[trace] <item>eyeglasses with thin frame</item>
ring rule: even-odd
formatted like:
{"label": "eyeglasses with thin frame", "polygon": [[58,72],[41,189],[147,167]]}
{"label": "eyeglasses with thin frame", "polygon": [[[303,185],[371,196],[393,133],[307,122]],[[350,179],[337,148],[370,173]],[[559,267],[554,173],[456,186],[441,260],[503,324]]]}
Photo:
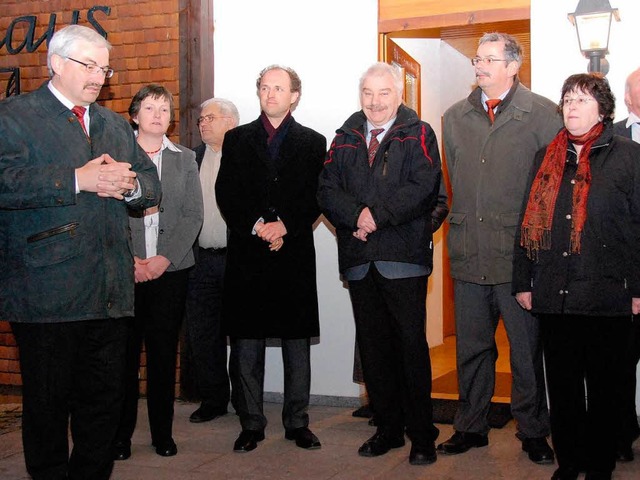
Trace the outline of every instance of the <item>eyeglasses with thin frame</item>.
{"label": "eyeglasses with thin frame", "polygon": [[576,97],[572,98],[570,97],[566,97],[562,99],[562,103],[563,107],[567,107],[574,103],[579,106],[583,106],[592,101],[595,101],[595,99],[596,98],[583,96],[584,97]]}
{"label": "eyeglasses with thin frame", "polygon": [[95,74],[99,73],[103,75],[107,79],[112,77],[114,72],[113,68],[107,67],[101,67],[96,64],[82,62],[71,57],[64,57],[67,59],[79,64],[83,66],[89,74]]}
{"label": "eyeglasses with thin frame", "polygon": [[476,56],[476,57],[471,58],[471,63],[474,67],[475,66],[480,63],[484,63],[488,65],[490,65],[494,62],[510,62],[506,59],[499,59],[491,57],[480,57]]}
{"label": "eyeglasses with thin frame", "polygon": [[223,119],[230,118],[227,116],[219,116],[211,114],[203,116],[202,116],[197,119],[197,123],[198,125],[205,124],[209,124],[218,119]]}

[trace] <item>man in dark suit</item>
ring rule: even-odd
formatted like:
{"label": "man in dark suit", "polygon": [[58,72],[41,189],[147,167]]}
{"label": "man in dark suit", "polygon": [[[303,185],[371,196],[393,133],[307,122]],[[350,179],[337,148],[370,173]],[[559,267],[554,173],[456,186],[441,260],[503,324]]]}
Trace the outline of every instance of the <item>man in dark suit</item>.
{"label": "man in dark suit", "polygon": [[[91,28],[73,25],[57,31],[49,44],[47,58],[50,80],[34,92],[0,101],[0,272],[0,319],[9,320],[19,348],[23,392],[23,443],[27,470],[33,478],[109,479],[113,466],[112,447],[122,406],[127,317],[134,314],[134,274],[127,209],[145,209],[157,204],[162,193],[155,165],[137,143],[132,129],[123,117],[95,103],[105,79],[114,74],[109,65],[110,44]],[[69,457],[68,425],[73,436],[73,449]]]}
{"label": "man in dark suit", "polygon": [[[635,440],[640,437],[640,428],[638,424],[635,401],[636,397],[636,367],[640,358],[640,320],[639,316],[633,316],[633,333],[629,339],[628,351],[629,357],[625,377],[627,381],[622,384],[620,396],[621,406],[621,421],[617,449],[617,457],[619,461],[634,461],[634,455],[632,445]],[[631,139],[640,144],[640,68],[632,72],[627,78],[625,86],[625,103],[629,112],[629,117],[614,124],[614,133]]]}
{"label": "man in dark suit", "polygon": [[189,275],[186,310],[186,323],[187,339],[195,374],[197,391],[201,401],[201,406],[190,415],[190,422],[197,423],[209,421],[227,413],[227,409],[230,398],[230,386],[227,368],[227,339],[222,330],[221,311],[222,289],[227,247],[227,228],[216,201],[214,187],[220,164],[221,151],[225,133],[239,124],[239,113],[234,104],[227,99],[211,98],[202,103],[198,125],[203,143],[194,149],[199,170],[205,210],[204,222],[197,241],[196,252],[196,265]]}
{"label": "man in dark suit", "polygon": [[254,449],[263,438],[267,421],[263,411],[263,394],[266,338],[281,338],[284,373],[284,403],[282,416],[286,439],[295,441],[298,447],[306,449],[320,448],[320,441],[309,429],[308,409],[310,393],[310,338],[319,335],[319,323],[313,226],[320,214],[316,199],[317,182],[326,150],[326,140],[322,135],[296,122],[291,114],[301,96],[301,81],[295,71],[287,67],[272,65],[261,71],[256,84],[262,112],[257,120],[229,131],[225,136],[220,170],[216,184],[217,201],[229,229],[228,249],[223,298],[223,325],[231,340],[230,373],[236,410],[243,430],[234,445],[234,452],[246,452]]}

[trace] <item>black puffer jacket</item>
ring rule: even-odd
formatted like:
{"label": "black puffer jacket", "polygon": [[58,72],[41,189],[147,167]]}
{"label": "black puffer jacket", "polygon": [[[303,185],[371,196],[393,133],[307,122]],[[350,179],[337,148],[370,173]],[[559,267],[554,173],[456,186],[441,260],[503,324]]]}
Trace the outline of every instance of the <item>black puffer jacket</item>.
{"label": "black puffer jacket", "polygon": [[[640,145],[628,139],[614,135],[610,123],[591,149],[589,158],[592,181],[588,194],[587,217],[581,237],[581,250],[579,254],[571,254],[569,245],[570,241],[572,198],[572,180],[577,172],[576,153],[570,143],[567,153],[567,161],[555,208],[551,234],[551,250],[540,250],[536,261],[530,261],[520,243],[520,228],[517,233],[513,269],[513,293],[531,291],[534,313],[555,314],[622,316],[631,314],[631,297],[640,297]],[[542,149],[536,155],[523,206],[524,211],[534,173],[538,171],[547,149]]]}
{"label": "black puffer jacket", "polygon": [[[318,200],[323,212],[337,230],[340,271],[372,261],[391,261],[432,266],[432,215],[438,196],[441,179],[441,165],[436,137],[430,125],[421,121],[413,110],[401,104],[395,122],[380,144],[372,167],[369,166],[365,136],[366,117],[362,111],[354,113],[337,132],[329,150],[319,183]],[[368,236],[367,243],[353,237],[359,215],[364,207],[369,207],[378,229]]]}

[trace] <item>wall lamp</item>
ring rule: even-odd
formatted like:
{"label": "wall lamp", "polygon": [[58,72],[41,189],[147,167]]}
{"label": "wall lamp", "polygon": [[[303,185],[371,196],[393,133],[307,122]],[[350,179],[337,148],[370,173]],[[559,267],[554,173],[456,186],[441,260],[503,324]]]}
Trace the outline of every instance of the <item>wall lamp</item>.
{"label": "wall lamp", "polygon": [[568,14],[568,18],[576,28],[580,49],[584,56],[589,59],[588,72],[599,72],[606,76],[609,70],[609,64],[605,56],[609,53],[608,48],[612,17],[615,17],[616,21],[620,21],[619,12],[617,8],[611,8],[609,0],[580,0],[576,8],[576,11]]}

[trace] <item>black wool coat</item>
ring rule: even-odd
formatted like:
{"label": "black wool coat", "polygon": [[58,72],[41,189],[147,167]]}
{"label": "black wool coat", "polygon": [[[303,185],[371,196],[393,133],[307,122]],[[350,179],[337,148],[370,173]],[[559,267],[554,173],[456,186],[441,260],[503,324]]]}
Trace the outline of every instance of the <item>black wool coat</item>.
{"label": "black wool coat", "polygon": [[[307,338],[319,335],[319,323],[313,226],[320,214],[316,199],[317,184],[326,151],[326,139],[321,134],[299,124],[293,118],[280,147],[278,158],[274,161],[267,155],[267,133],[259,118],[251,123],[234,128],[226,133],[222,150],[221,166],[216,183],[216,198],[229,230],[229,235],[223,297],[223,327],[226,334],[238,338]],[[255,223],[261,218],[280,218],[287,229],[283,246],[278,252],[270,252],[268,243],[252,233]]]}
{"label": "black wool coat", "polygon": [[[536,260],[529,259],[524,248],[520,246],[521,231],[519,227],[516,236],[512,287],[514,293],[531,291],[533,313],[605,316],[631,316],[631,297],[640,297],[640,168],[640,145],[628,139],[613,134],[610,123],[591,148],[589,159],[592,180],[588,194],[587,217],[581,237],[580,254],[571,253],[570,244],[573,179],[577,169],[575,151],[570,142],[567,151],[567,162],[555,207],[551,233],[551,249],[540,250]],[[536,155],[523,206],[524,213],[533,177],[538,170],[544,157],[545,149],[541,149]]]}

